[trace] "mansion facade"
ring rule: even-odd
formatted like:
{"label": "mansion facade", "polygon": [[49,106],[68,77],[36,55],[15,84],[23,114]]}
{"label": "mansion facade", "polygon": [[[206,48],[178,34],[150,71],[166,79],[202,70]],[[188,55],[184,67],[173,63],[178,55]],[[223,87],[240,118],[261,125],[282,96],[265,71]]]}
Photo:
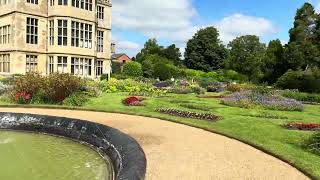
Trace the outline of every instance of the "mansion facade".
{"label": "mansion facade", "polygon": [[94,79],[99,78],[101,74],[106,74],[110,75],[111,69],[111,0],[0,0],[0,75],[20,74],[24,74],[28,72],[38,72],[41,74],[46,75],[57,72],[62,73],[69,73],[75,75]]}

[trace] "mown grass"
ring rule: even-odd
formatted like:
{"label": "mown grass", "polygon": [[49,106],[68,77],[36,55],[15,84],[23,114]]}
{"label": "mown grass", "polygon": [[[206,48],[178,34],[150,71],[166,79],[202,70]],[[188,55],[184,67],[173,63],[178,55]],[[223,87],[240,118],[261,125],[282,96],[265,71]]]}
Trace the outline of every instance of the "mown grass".
{"label": "mown grass", "polygon": [[[132,107],[124,106],[121,101],[128,95],[125,93],[105,93],[97,98],[91,98],[81,109],[85,109],[99,111],[113,112],[138,115],[158,118],[201,128],[208,131],[220,133],[225,135],[242,141],[259,148],[292,164],[314,178],[320,179],[320,156],[305,150],[302,146],[303,141],[309,138],[314,132],[293,131],[282,128],[281,125],[292,122],[320,123],[320,106],[312,105],[306,105],[304,112],[279,111],[260,109],[246,109],[226,106],[221,104],[219,99],[211,98],[200,98],[195,95],[169,94],[168,97],[152,97],[148,98],[143,102],[144,106]],[[175,108],[197,112],[212,113],[221,117],[222,119],[216,122],[211,122],[187,118],[183,118],[159,113],[154,110],[158,108]],[[191,108],[187,106],[181,106],[181,104],[192,104],[198,107],[205,107],[210,109],[203,111],[198,108]],[[52,106],[52,108],[59,108],[59,106]],[[1,106],[6,103],[0,103]]]}
{"label": "mown grass", "polygon": [[[145,106],[133,107],[127,107],[121,104],[122,99],[126,97],[126,94],[118,93],[113,94],[104,94],[100,97],[91,99],[84,107],[96,110],[118,112],[160,118],[189,125],[205,129],[209,131],[221,133],[248,143],[264,150],[285,160],[318,179],[320,179],[320,156],[314,154],[303,149],[302,144],[304,140],[311,136],[313,132],[293,131],[287,130],[281,127],[281,125],[290,122],[320,123],[320,106],[306,105],[304,112],[298,112],[278,111],[259,109],[245,109],[225,106],[221,104],[219,99],[210,99],[199,98],[194,95],[169,95],[169,97],[155,98],[148,98],[144,102]],[[222,117],[222,120],[215,122],[210,122],[192,119],[176,117],[155,112],[155,109],[164,107],[167,108],[176,108],[198,112],[210,112]],[[203,111],[180,106],[182,102],[200,106],[209,107],[210,111]]]}

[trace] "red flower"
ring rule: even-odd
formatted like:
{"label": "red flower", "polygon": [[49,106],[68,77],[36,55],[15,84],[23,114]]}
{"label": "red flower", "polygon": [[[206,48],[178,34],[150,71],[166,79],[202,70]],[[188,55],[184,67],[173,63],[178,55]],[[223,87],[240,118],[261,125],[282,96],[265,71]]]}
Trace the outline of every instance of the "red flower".
{"label": "red flower", "polygon": [[15,97],[17,101],[21,100],[25,102],[29,101],[31,99],[31,95],[29,93],[25,92],[19,92],[17,93],[16,93]]}
{"label": "red flower", "polygon": [[125,99],[124,99],[123,103],[128,106],[135,106],[140,105],[141,100],[137,97],[133,96],[132,96],[130,97],[129,97]]}
{"label": "red flower", "polygon": [[311,123],[307,124],[303,123],[288,123],[290,124],[286,124],[285,127],[287,127],[289,129],[307,130],[316,130],[320,129],[320,124]]}

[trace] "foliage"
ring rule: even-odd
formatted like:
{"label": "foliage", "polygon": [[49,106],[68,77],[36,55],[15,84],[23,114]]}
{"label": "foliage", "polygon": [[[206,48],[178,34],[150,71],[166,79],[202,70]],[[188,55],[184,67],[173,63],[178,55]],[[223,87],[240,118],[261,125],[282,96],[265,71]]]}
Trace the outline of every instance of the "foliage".
{"label": "foliage", "polygon": [[45,91],[41,89],[42,90],[40,90],[35,94],[33,95],[31,99],[30,104],[46,104],[50,103],[50,102],[47,95]]}
{"label": "foliage", "polygon": [[289,65],[288,64],[288,63],[284,57],[284,49],[279,39],[275,40],[270,41],[266,51],[266,53],[263,59],[262,64],[261,71],[262,69],[263,77],[262,82],[268,82],[266,83],[272,84],[276,82],[278,78],[282,76],[287,70]]}
{"label": "foliage", "polygon": [[162,113],[171,115],[176,116],[190,118],[205,120],[210,121],[216,121],[220,118],[219,117],[213,114],[209,113],[200,113],[187,111],[176,109],[162,108],[158,108],[160,109],[156,109],[156,111]]}
{"label": "foliage", "polygon": [[258,91],[241,91],[243,92],[238,92],[234,93],[231,95],[226,97],[222,100],[222,104],[232,106],[244,108],[253,108],[260,107],[273,110],[288,111],[301,111],[305,110],[303,104],[297,101],[292,99],[286,98],[276,95],[267,93],[263,93]]}
{"label": "foliage", "polygon": [[119,80],[111,78],[109,81],[101,81],[99,84],[100,89],[104,92],[110,93],[119,92],[132,92],[130,93],[137,92],[153,92],[154,89],[152,85],[150,84],[145,83],[132,80],[132,79]]}
{"label": "foliage", "polygon": [[17,93],[21,93],[24,92],[28,94],[32,97],[34,95],[42,88],[44,88],[46,79],[39,74],[37,73],[27,73],[26,75],[20,76],[16,78],[15,79],[13,82],[13,94],[16,95]]}
{"label": "foliage", "polygon": [[232,92],[236,92],[245,91],[252,90],[256,89],[257,86],[253,84],[247,84],[249,83],[241,84],[235,84],[234,83],[227,85],[227,86],[226,90]]}
{"label": "foliage", "polygon": [[311,70],[305,71],[295,71],[289,70],[289,71],[279,78],[276,84],[277,87],[284,89],[297,89],[302,92],[319,93],[320,91],[320,78],[317,73]]}
{"label": "foliage", "polygon": [[140,98],[133,96],[129,97],[128,97],[123,100],[123,104],[127,106],[139,106],[141,105],[141,101],[142,101]]}
{"label": "foliage", "polygon": [[227,51],[225,47],[224,47],[219,39],[219,34],[217,29],[213,27],[209,27],[204,29],[201,29],[187,42],[187,46],[185,52],[185,59],[184,61],[186,66],[191,69],[201,70],[207,72],[223,68],[223,62],[227,55]]}
{"label": "foliage", "polygon": [[158,45],[157,40],[155,39],[150,39],[144,44],[144,48],[142,49],[141,50],[136,56],[136,61],[142,63],[148,55],[161,55],[162,53],[163,47]]}
{"label": "foliage", "polygon": [[208,111],[210,110],[210,107],[205,105],[198,104],[188,103],[183,103],[185,104],[180,104],[180,106],[185,108],[197,110]]}
{"label": "foliage", "polygon": [[123,72],[122,71],[122,63],[116,62],[112,62],[111,69],[112,67],[112,73],[115,74]]}
{"label": "foliage", "polygon": [[63,105],[70,106],[82,106],[89,100],[89,96],[84,92],[80,91],[79,91],[72,93],[72,94],[63,100]]}
{"label": "foliage", "polygon": [[25,92],[19,92],[15,94],[15,101],[19,104],[28,104],[30,102],[31,96],[29,93]]}
{"label": "foliage", "polygon": [[80,89],[83,85],[83,81],[79,77],[73,76],[69,74],[63,74],[55,73],[48,76],[47,77],[47,81],[46,86],[44,90],[46,93],[49,99],[52,103],[61,103],[62,101],[73,93],[80,90]]}
{"label": "foliage", "polygon": [[286,90],[282,92],[281,95],[285,97],[293,99],[304,102],[313,103],[320,103],[320,94],[316,94],[304,93],[294,90]]}
{"label": "foliage", "polygon": [[100,76],[100,80],[102,80],[100,81],[107,80],[109,79],[109,75],[107,74],[103,74]]}
{"label": "foliage", "polygon": [[129,62],[125,64],[124,63],[123,70],[123,74],[124,74],[130,77],[138,77],[143,75],[142,65],[140,63],[132,61],[133,62]]}
{"label": "foliage", "polygon": [[320,155],[320,132],[319,132],[317,133],[316,133],[304,142],[304,147],[314,153]]}
{"label": "foliage", "polygon": [[173,65],[174,64],[167,63],[163,61],[158,61],[160,62],[155,63],[153,67],[154,78],[155,77],[159,78],[162,81],[167,80],[171,78],[175,78],[179,76],[179,68]]}
{"label": "foliage", "polygon": [[233,70],[227,70],[221,69],[217,71],[216,72],[217,76],[219,81],[224,82],[236,81],[237,82],[246,82],[248,81],[248,77],[245,75],[239,73]]}
{"label": "foliage", "polygon": [[320,124],[308,123],[289,123],[282,126],[288,129],[294,130],[315,131],[320,130]]}
{"label": "foliage", "polygon": [[260,42],[259,37],[258,37],[254,35],[249,35],[245,36],[242,36],[235,39],[228,44],[228,46],[230,49],[230,54],[229,58],[226,62],[227,69],[228,68],[234,70],[249,77],[249,80],[257,82],[261,77],[261,65],[265,52],[265,45],[261,43]]}
{"label": "foliage", "polygon": [[9,85],[8,87],[8,85],[1,82],[0,83],[0,95],[1,95],[8,91],[10,87]]}
{"label": "foliage", "polygon": [[173,44],[167,47],[168,48],[163,49],[162,53],[163,57],[167,58],[168,60],[173,61],[171,62],[175,65],[181,65],[182,61],[181,60],[181,56],[182,56],[179,48],[177,48],[175,44]]}
{"label": "foliage", "polygon": [[180,71],[180,76],[183,78],[190,79],[188,80],[199,78],[202,76],[203,76],[207,73],[206,72],[198,70],[183,68],[181,68]]}

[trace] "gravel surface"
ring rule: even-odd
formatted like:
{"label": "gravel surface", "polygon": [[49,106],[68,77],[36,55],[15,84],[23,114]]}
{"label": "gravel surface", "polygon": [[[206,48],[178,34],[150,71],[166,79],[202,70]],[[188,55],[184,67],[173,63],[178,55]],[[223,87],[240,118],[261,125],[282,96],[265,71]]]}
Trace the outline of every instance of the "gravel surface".
{"label": "gravel surface", "polygon": [[145,151],[147,160],[147,170],[146,179],[151,180],[209,180],[224,179],[228,180],[239,179],[280,180],[290,179],[291,180],[299,180],[308,179],[306,176],[291,166],[263,152],[243,143],[223,136],[187,126],[165,121],[159,119],[128,115],[108,113],[64,110],[46,109],[0,108],[0,112],[12,112],[36,114],[59,116],[75,118],[97,122],[116,128],[132,136],[138,141]]}

